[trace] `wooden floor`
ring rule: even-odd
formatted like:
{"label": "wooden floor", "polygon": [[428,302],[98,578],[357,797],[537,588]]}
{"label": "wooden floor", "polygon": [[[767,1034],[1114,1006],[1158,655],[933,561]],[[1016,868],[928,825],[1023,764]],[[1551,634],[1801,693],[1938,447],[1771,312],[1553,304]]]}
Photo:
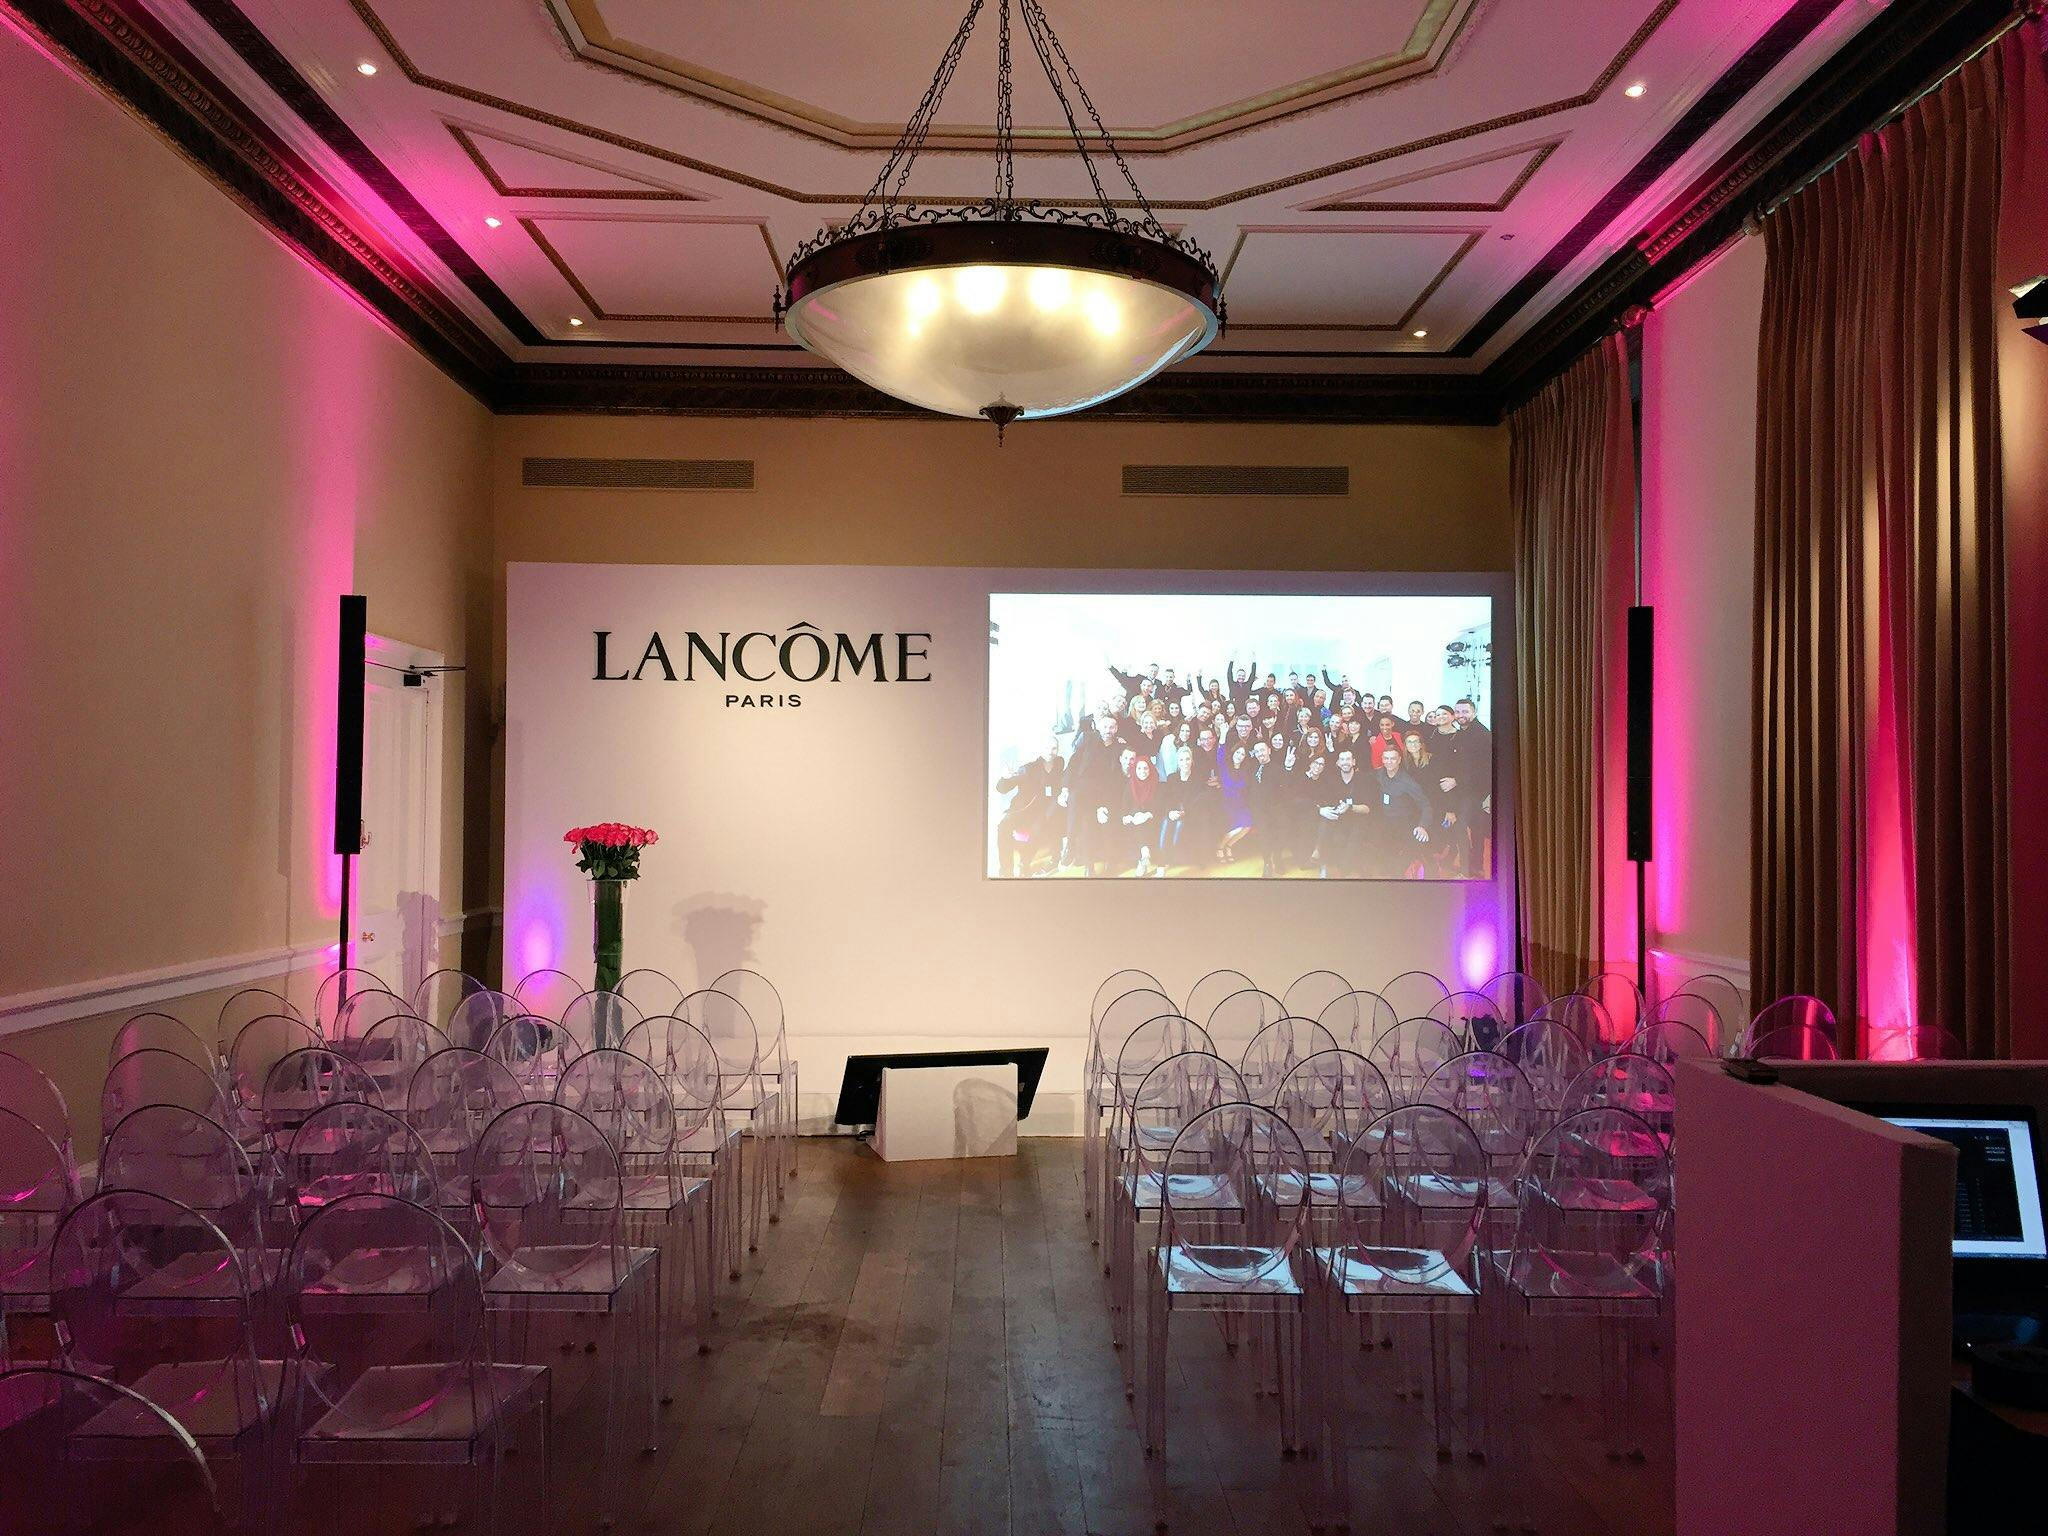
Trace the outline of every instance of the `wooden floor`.
{"label": "wooden floor", "polygon": [[[1156,1527],[1145,1461],[1109,1334],[1100,1266],[1081,1220],[1078,1141],[1028,1140],[1015,1160],[889,1165],[848,1139],[805,1141],[802,1172],[738,1287],[724,1291],[717,1347],[683,1362],[657,1453],[641,1461],[623,1531],[721,1536],[1052,1536],[1065,1532],[1144,1536]],[[1569,1404],[1546,1405],[1537,1475],[1510,1479],[1494,1465],[1438,1461],[1413,1403],[1354,1457],[1354,1531],[1486,1536],[1501,1522],[1582,1536],[1660,1536],[1671,1529],[1668,1444],[1654,1444],[1646,1463],[1612,1462],[1590,1445]],[[1175,1329],[1166,1516],[1174,1533],[1302,1533],[1313,1463],[1281,1460],[1274,1400],[1254,1397],[1252,1369],[1223,1353],[1217,1330],[1203,1322]]]}

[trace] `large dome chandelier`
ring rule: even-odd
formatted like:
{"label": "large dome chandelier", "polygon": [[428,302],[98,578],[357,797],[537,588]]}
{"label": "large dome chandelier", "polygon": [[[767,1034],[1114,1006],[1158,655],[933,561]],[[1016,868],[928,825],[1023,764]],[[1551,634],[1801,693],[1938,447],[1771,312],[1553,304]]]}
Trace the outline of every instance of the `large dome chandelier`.
{"label": "large dome chandelier", "polygon": [[[1011,0],[995,0],[999,8],[994,187],[990,198],[967,206],[921,205],[904,190],[985,0],[971,0],[927,90],[853,217],[796,247],[774,305],[776,317],[804,347],[895,398],[944,414],[988,418],[1000,431],[1014,419],[1064,415],[1112,398],[1209,344],[1225,318],[1217,268],[1203,248],[1159,223],[1037,0],[1013,0],[1019,20],[1057,100],[1094,195],[1092,207],[1055,206],[1016,197],[1012,113]],[[1120,213],[1104,188],[1089,137],[1113,159],[1137,216]]]}

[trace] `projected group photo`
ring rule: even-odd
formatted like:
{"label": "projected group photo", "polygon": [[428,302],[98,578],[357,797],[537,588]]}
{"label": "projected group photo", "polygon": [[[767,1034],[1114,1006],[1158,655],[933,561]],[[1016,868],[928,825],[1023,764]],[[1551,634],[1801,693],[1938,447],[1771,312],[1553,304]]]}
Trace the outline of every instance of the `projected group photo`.
{"label": "projected group photo", "polygon": [[997,878],[1280,878],[1468,880],[1492,874],[1491,598],[1481,595],[997,594],[990,596],[988,875]]}

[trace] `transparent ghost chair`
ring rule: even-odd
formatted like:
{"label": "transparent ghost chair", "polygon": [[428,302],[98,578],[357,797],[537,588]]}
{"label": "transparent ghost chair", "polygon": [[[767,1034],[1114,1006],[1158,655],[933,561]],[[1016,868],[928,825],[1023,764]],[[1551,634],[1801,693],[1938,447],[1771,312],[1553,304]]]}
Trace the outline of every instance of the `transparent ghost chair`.
{"label": "transparent ghost chair", "polygon": [[1681,1059],[1713,1059],[1715,1052],[1710,1040],[1690,1025],[1674,1020],[1655,1020],[1644,1025],[1630,1040],[1625,1048],[1628,1053],[1644,1056],[1669,1068]]}
{"label": "transparent ghost chair", "polygon": [[[185,1428],[161,1407],[127,1387],[100,1377],[59,1367],[38,1365],[0,1373],[0,1511],[6,1511],[9,1536],[129,1536],[142,1529],[168,1536],[227,1531],[226,1515],[204,1454]],[[109,1462],[119,1462],[121,1475],[108,1476]]]}
{"label": "transparent ghost chair", "polygon": [[1622,971],[1606,970],[1592,975],[1578,991],[1600,1004],[1612,1034],[1606,1044],[1616,1046],[1634,1034],[1643,1021],[1645,1012],[1643,995],[1634,978]]}
{"label": "transparent ghost chair", "polygon": [[117,1030],[110,1045],[107,1059],[110,1065],[137,1050],[160,1049],[185,1058],[212,1075],[218,1075],[221,1065],[219,1055],[181,1020],[160,1011],[135,1014]]}
{"label": "transparent ghost chair", "polygon": [[1395,976],[1379,991],[1400,1019],[1431,1017],[1435,1008],[1449,997],[1451,990],[1437,975],[1417,968]]}
{"label": "transparent ghost chair", "polygon": [[431,1155],[418,1133],[398,1115],[374,1103],[351,1101],[330,1104],[313,1112],[294,1131],[283,1155],[290,1199],[301,1223],[322,1207],[356,1194],[383,1194],[433,1207],[440,1197],[440,1181]]}
{"label": "transparent ghost chair", "polygon": [[1752,1032],[1747,1040],[1744,1054],[1758,1060],[1816,1061],[1838,1059],[1834,1037],[1814,1024],[1795,1023]]}
{"label": "transparent ghost chair", "polygon": [[1636,1409],[1644,1326],[1661,1312],[1666,1294],[1671,1197],[1670,1161],[1661,1152],[1645,1157],[1617,1155],[1617,1149],[1655,1139],[1651,1126],[1625,1110],[1600,1107],[1566,1115],[1536,1140],[1518,1183],[1514,1239],[1493,1257],[1501,1292],[1495,1317],[1511,1372],[1503,1406],[1516,1472],[1528,1472],[1527,1428],[1534,1406],[1521,1404],[1518,1380],[1536,1321],[1548,1317],[1555,1327],[1590,1321],[1599,1376],[1603,1431],[1610,1455],[1640,1455],[1642,1414]]}
{"label": "transparent ghost chair", "polygon": [[1729,1045],[1731,1020],[1720,1015],[1715,1004],[1702,994],[1679,992],[1661,1000],[1646,1011],[1645,1024],[1669,1024],[1686,1027],[1707,1041],[1713,1050],[1718,1051]]}
{"label": "transparent ghost chair", "polygon": [[410,1001],[380,987],[356,990],[342,1001],[331,1019],[324,1021],[321,1027],[326,1043],[352,1050],[374,1025],[387,1017],[412,1015]]}
{"label": "transparent ghost chair", "polygon": [[470,996],[491,990],[480,980],[456,968],[442,968],[429,973],[414,990],[411,998],[414,1014],[446,1029],[458,1006]]}
{"label": "transparent ghost chair", "polygon": [[467,1228],[473,1216],[474,1151],[483,1132],[500,1114],[525,1100],[521,1086],[503,1064],[479,1051],[453,1046],[429,1056],[415,1072],[405,1094],[405,1116],[431,1156],[440,1185],[439,1208],[458,1227]]}
{"label": "transparent ghost chair", "polygon": [[69,1161],[73,1158],[70,1114],[62,1094],[50,1077],[32,1064],[11,1053],[0,1051],[0,1109],[7,1109],[30,1120],[47,1134]]}
{"label": "transparent ghost chair", "polygon": [[628,1033],[620,1049],[652,1065],[667,1086],[678,1117],[674,1154],[683,1171],[710,1178],[710,1236],[713,1266],[723,1265],[733,1280],[738,1278],[744,1212],[740,1180],[743,1152],[739,1130],[724,1115],[720,1098],[722,1084],[718,1055],[705,1033],[685,1020],[660,1016],[645,1019]]}
{"label": "transparent ghost chair", "polygon": [[1675,1088],[1671,1070],[1641,1054],[1625,1053],[1596,1060],[1570,1084],[1560,1110],[1566,1117],[1585,1109],[1608,1108],[1625,1110],[1655,1133],[1647,1139],[1634,1124],[1622,1127],[1631,1139],[1610,1148],[1618,1160],[1641,1158],[1671,1151],[1675,1117]]}
{"label": "transparent ghost chair", "polygon": [[[1244,1103],[1223,1103],[1198,1115],[1184,1127],[1165,1159],[1159,1255],[1146,1273],[1147,1343],[1140,1419],[1160,1509],[1164,1504],[1168,1363],[1171,1319],[1177,1311],[1205,1311],[1271,1327],[1272,1362],[1280,1380],[1282,1454],[1301,1449],[1301,1329],[1306,1294],[1294,1264],[1307,1219],[1308,1184],[1308,1163],[1297,1136],[1276,1112]],[[1218,1211],[1212,1193],[1220,1184],[1243,1193],[1242,1212]]]}
{"label": "transparent ghost chair", "polygon": [[1875,1029],[1871,1031],[1865,1055],[1866,1061],[1899,1062],[1922,1060],[1961,1060],[1969,1058],[1969,1051],[1953,1032],[1938,1024]]}
{"label": "transparent ghost chair", "polygon": [[1337,1203],[1341,1165],[1366,1128],[1394,1106],[1393,1094],[1381,1072],[1364,1055],[1341,1047],[1309,1055],[1285,1076],[1272,1105],[1300,1139],[1309,1165],[1310,1220],[1326,1224]]}
{"label": "transparent ghost chair", "polygon": [[[627,1241],[661,1249],[660,1276],[664,1339],[676,1336],[686,1281],[696,1298],[696,1328],[700,1349],[709,1347],[714,1249],[710,1178],[688,1174],[676,1148],[681,1130],[678,1109],[661,1074],[648,1062],[621,1049],[601,1048],[576,1058],[567,1068],[557,1089],[556,1100],[596,1124],[619,1156],[624,1179],[623,1208]],[[690,1115],[699,1120],[715,1112],[715,1103],[691,1106]],[[662,1362],[662,1380],[669,1380],[667,1362]]]}
{"label": "transparent ghost chair", "polygon": [[776,1091],[769,1088],[761,1074],[759,1035],[750,1014],[739,1000],[716,989],[703,989],[686,997],[677,1016],[700,1030],[711,1043],[718,1058],[720,1075],[719,1105],[732,1130],[743,1132],[754,1145],[739,1147],[740,1177],[747,1208],[746,1234],[748,1251],[757,1250],[767,1190],[767,1174],[778,1151],[775,1142],[780,1113]]}
{"label": "transparent ghost chair", "polygon": [[292,1015],[270,1014],[252,1019],[236,1033],[227,1051],[227,1084],[235,1109],[252,1124],[259,1123],[262,1095],[270,1072],[282,1059],[298,1050],[321,1047],[324,1041],[310,1025]]}
{"label": "transparent ghost chair", "polygon": [[1548,991],[1533,977],[1518,971],[1508,971],[1495,976],[1479,990],[1495,1005],[1508,1029],[1512,1029],[1530,1020],[1550,999]]}
{"label": "transparent ghost chair", "polygon": [[1366,990],[1354,990],[1334,1000],[1318,1015],[1318,1020],[1342,1047],[1365,1055],[1382,1033],[1400,1021],[1392,1006],[1380,994]]}
{"label": "transparent ghost chair", "polygon": [[351,999],[361,992],[389,992],[383,978],[364,968],[345,968],[329,973],[320,980],[314,994],[311,1021],[324,1037],[331,1039],[342,1038],[338,1025],[341,1013]]}
{"label": "transparent ghost chair", "polygon": [[[444,1032],[453,1046],[482,1050],[499,1027],[508,1020],[528,1013],[517,1000],[506,993],[485,989],[464,995],[445,1019]],[[431,1013],[422,1013],[421,1017],[434,1018]]]}
{"label": "transparent ghost chair", "polygon": [[[148,1047],[125,1054],[111,1065],[103,1084],[99,1119],[104,1132],[109,1132],[129,1114],[147,1105],[174,1105],[214,1120],[232,1132],[241,1127],[239,1117],[217,1078],[189,1058],[166,1049]],[[251,1135],[239,1139],[255,1140]]]}
{"label": "transparent ghost chair", "polygon": [[[330,1507],[359,1507],[366,1494],[360,1468],[380,1466],[388,1478],[411,1478],[426,1512],[416,1525],[455,1524],[459,1514],[442,1503],[463,1486],[449,1472],[465,1468],[474,1518],[469,1528],[489,1533],[505,1529],[507,1516],[525,1510],[530,1530],[550,1531],[549,1375],[545,1367],[503,1363],[492,1353],[480,1272],[471,1249],[447,1222],[423,1205],[376,1193],[342,1198],[312,1214],[297,1238],[286,1270],[296,1352],[291,1375],[291,1469],[300,1477],[346,1469],[314,1497]],[[506,1468],[532,1465],[534,1489],[506,1496]],[[508,1461],[522,1422],[532,1425],[539,1454]]]}
{"label": "transparent ghost chair", "polygon": [[388,1105],[403,1105],[417,1069],[429,1056],[450,1047],[446,1035],[436,1026],[410,1012],[389,1015],[376,1021],[364,1034],[352,1041],[353,1055],[375,1085],[382,1101]]}
{"label": "transparent ghost chair", "polygon": [[632,1026],[644,1017],[632,1003],[609,991],[587,991],[567,1004],[560,1015],[566,1060],[570,1061],[591,1050],[617,1047]]}
{"label": "transparent ghost chair", "polygon": [[1592,1062],[1592,1054],[1580,1036],[1564,1023],[1547,1017],[1534,1019],[1511,1030],[1501,1040],[1497,1052],[1520,1068],[1536,1095],[1539,1107],[1547,1114],[1554,1114],[1562,1103],[1566,1087]]}
{"label": "transparent ghost chair", "polygon": [[527,973],[511,989],[512,995],[519,1003],[521,1012],[559,1021],[567,1007],[589,989],[583,983],[559,969],[546,968]]}
{"label": "transparent ghost chair", "polygon": [[[1467,1450],[1478,1455],[1486,1439],[1479,1422],[1487,1396],[1482,1376],[1486,1354],[1480,1314],[1491,1188],[1486,1154],[1471,1128],[1449,1108],[1425,1104],[1396,1107],[1376,1123],[1345,1160],[1330,1241],[1312,1252],[1320,1340],[1310,1357],[1332,1523],[1346,1527],[1350,1518],[1350,1458],[1361,1365],[1371,1370],[1373,1344],[1402,1343],[1410,1330],[1424,1334],[1433,1436],[1439,1458],[1452,1452],[1454,1420],[1464,1420]],[[1463,1324],[1463,1390],[1455,1380],[1453,1336]],[[1408,1395],[1401,1370],[1393,1371],[1393,1395]],[[1427,1191],[1426,1199],[1388,1197],[1402,1191]]]}
{"label": "transparent ghost chair", "polygon": [[1839,1054],[1839,1036],[1837,1022],[1831,1009],[1819,999],[1806,994],[1794,994],[1774,1001],[1759,1012],[1738,1041],[1735,1054],[1761,1058],[1756,1043],[1780,1030],[1796,1032],[1777,1044],[1782,1059],[1786,1047],[1810,1047],[1810,1036],[1819,1035],[1828,1042],[1825,1054],[1802,1055],[1799,1059],[1835,1059]]}
{"label": "transparent ghost chair", "polygon": [[1153,1018],[1181,1016],[1174,1002],[1161,990],[1141,985],[1121,992],[1103,1004],[1101,1015],[1093,1027],[1084,1074],[1082,1115],[1084,1215],[1095,1238],[1095,1225],[1100,1210],[1098,1197],[1104,1178],[1102,1139],[1105,1119],[1111,1114],[1117,1101],[1112,1072],[1124,1042],[1139,1025]]}
{"label": "transparent ghost chair", "polygon": [[[1108,1197],[1110,1306],[1113,1346],[1123,1352],[1126,1394],[1135,1394],[1135,1351],[1127,1347],[1139,1244],[1148,1224],[1156,1224],[1163,1204],[1165,1161],[1182,1129],[1199,1114],[1222,1103],[1242,1100],[1246,1090],[1236,1069],[1205,1050],[1173,1053],[1152,1065],[1130,1094],[1119,1100],[1111,1130],[1111,1145],[1119,1149]],[[1217,1212],[1242,1213],[1242,1194],[1226,1183],[1183,1170],[1181,1195],[1186,1205],[1204,1197]],[[1194,1189],[1195,1180],[1205,1180],[1201,1192]],[[1140,1249],[1149,1262],[1151,1247]]]}
{"label": "transparent ghost chair", "polygon": [[301,1010],[281,994],[268,989],[251,987],[239,990],[225,1000],[218,1016],[216,1039],[220,1059],[225,1063],[230,1060],[233,1044],[248,1023],[266,1017],[281,1016],[305,1023]]}
{"label": "transparent ghost chair", "polygon": [[318,1046],[292,1051],[277,1061],[266,1076],[258,1111],[265,1141],[281,1159],[290,1143],[298,1146],[302,1156],[318,1150],[315,1144],[298,1142],[293,1133],[319,1110],[338,1103],[357,1102],[383,1106],[373,1080],[353,1059],[330,1047]]}
{"label": "transparent ghost chair", "polygon": [[[1474,1050],[1456,1056],[1432,1073],[1417,1101],[1452,1111],[1469,1127],[1485,1154],[1490,1169],[1509,1178],[1517,1171],[1543,1121],[1534,1089],[1518,1065],[1497,1052]],[[1511,1203],[1511,1194],[1503,1184],[1491,1196],[1494,1205]]]}
{"label": "transparent ghost chair", "polygon": [[612,991],[633,1005],[639,1018],[671,1017],[685,995],[684,989],[665,973],[651,968],[638,968],[623,975]]}
{"label": "transparent ghost chair", "polygon": [[1328,970],[1314,970],[1304,974],[1289,986],[1283,996],[1283,1007],[1287,1016],[1320,1021],[1322,1013],[1336,1000],[1349,994],[1354,990],[1349,982],[1336,972]]}
{"label": "transparent ghost chair", "polygon": [[1257,987],[1250,978],[1235,970],[1220,969],[1208,973],[1198,979],[1188,994],[1185,1008],[1178,1010],[1183,1016],[1205,1024],[1209,1015],[1219,1003],[1236,992]]}
{"label": "transparent ghost chair", "polygon": [[[1725,1033],[1707,1035],[1718,1052],[1726,1053],[1733,1046],[1733,1037],[1739,1032],[1742,1021],[1749,1017],[1745,991],[1727,977],[1714,973],[1703,973],[1686,979],[1670,996],[1697,996],[1709,1004]],[[1686,1022],[1698,1024],[1687,1017]]]}
{"label": "transparent ghost chair", "polygon": [[78,1187],[72,1166],[54,1141],[35,1123],[12,1111],[0,1109],[0,1367],[12,1362],[18,1344],[14,1336],[20,1318],[47,1315],[49,1308],[49,1242],[60,1221],[78,1202]]}
{"label": "transparent ghost chair", "polygon": [[624,1231],[624,1179],[618,1155],[592,1120],[560,1104],[525,1103],[506,1111],[486,1129],[475,1151],[478,1228],[494,1266],[485,1286],[487,1308],[509,1325],[511,1358],[531,1358],[535,1324],[565,1317],[593,1317],[601,1323],[600,1366],[604,1379],[604,1509],[615,1514],[624,1495],[624,1446],[644,1405],[640,1444],[651,1452],[658,1438],[658,1363],[661,1357],[658,1250],[626,1243]]}
{"label": "transparent ghost chair", "polygon": [[1429,1015],[1448,1026],[1466,1049],[1494,1049],[1507,1026],[1498,1008],[1483,992],[1460,991],[1449,994]]}
{"label": "transparent ghost chair", "polygon": [[563,1069],[576,1052],[559,1022],[536,1014],[522,1014],[499,1023],[481,1049],[511,1073],[527,1099],[541,1101],[550,1099]]}
{"label": "transparent ghost chair", "polygon": [[[1097,1193],[1100,1210],[1111,1210],[1108,1202],[1133,1150],[1127,1139],[1138,1129],[1122,1110],[1149,1072],[1164,1059],[1187,1052],[1216,1053],[1213,1043],[1199,1025],[1176,1015],[1151,1019],[1135,1028],[1122,1043],[1109,1075],[1111,1106],[1108,1140],[1102,1155],[1102,1184]],[[1105,1254],[1105,1273],[1114,1254]]]}
{"label": "transparent ghost chair", "polygon": [[1111,1001],[1125,992],[1139,989],[1164,990],[1157,978],[1148,972],[1133,968],[1126,968],[1113,973],[1098,986],[1091,1003],[1090,1014],[1091,1025],[1099,1023],[1103,1012]]}
{"label": "transparent ghost chair", "polygon": [[1279,999],[1259,989],[1247,987],[1218,1002],[1202,1025],[1219,1054],[1232,1061],[1240,1060],[1252,1041],[1262,1030],[1286,1016],[1285,1010]]}
{"label": "transparent ghost chair", "polygon": [[252,1290],[242,1255],[225,1233],[203,1214],[164,1196],[137,1190],[108,1190],[83,1202],[67,1216],[50,1243],[51,1310],[67,1367],[126,1385],[170,1413],[202,1448],[211,1467],[236,1466],[243,1525],[265,1530],[274,1516],[272,1434],[276,1427],[284,1366],[257,1355]]}
{"label": "transparent ghost chair", "polygon": [[1244,1081],[1244,1096],[1251,1102],[1274,1108],[1281,1084],[1294,1067],[1309,1056],[1338,1049],[1338,1043],[1327,1028],[1307,1017],[1283,1017],[1263,1027],[1252,1038],[1239,1057],[1239,1069]]}
{"label": "transparent ghost chair", "polygon": [[279,1314],[269,1309],[289,1238],[289,1222],[278,1213],[283,1202],[280,1182],[268,1166],[259,1166],[239,1141],[219,1123],[194,1109],[153,1102],[131,1111],[114,1126],[101,1152],[100,1188],[137,1190],[163,1197],[195,1210],[219,1228],[239,1255],[262,1339]]}
{"label": "transparent ghost chair", "polygon": [[1365,1055],[1381,1072],[1398,1104],[1416,1103],[1425,1083],[1438,1068],[1460,1053],[1460,1043],[1449,1027],[1431,1017],[1408,1018],[1382,1031]]}
{"label": "transparent ghost chair", "polygon": [[1600,1002],[1582,993],[1571,993],[1554,998],[1536,1013],[1530,1022],[1546,1020],[1569,1029],[1594,1057],[1620,1048],[1627,1034],[1616,1036],[1614,1023]]}
{"label": "transparent ghost chair", "polygon": [[[778,990],[762,974],[747,968],[733,968],[722,973],[711,982],[711,989],[736,998],[754,1021],[761,1046],[760,1071],[764,1084],[774,1096],[780,1113],[779,1142],[783,1155],[777,1170],[776,1195],[778,1205],[783,1197],[782,1181],[795,1177],[800,1085],[798,1078],[798,1064],[789,1049],[785,1006]],[[770,1221],[780,1219],[771,1211]]]}

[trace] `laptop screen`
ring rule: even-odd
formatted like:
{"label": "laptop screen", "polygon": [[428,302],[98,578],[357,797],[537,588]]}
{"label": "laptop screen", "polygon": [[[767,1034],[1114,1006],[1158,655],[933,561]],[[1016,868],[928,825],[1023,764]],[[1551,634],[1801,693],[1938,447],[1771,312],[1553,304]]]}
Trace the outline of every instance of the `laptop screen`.
{"label": "laptop screen", "polygon": [[2044,1230],[2042,1194],[2031,1113],[1982,1105],[1931,1112],[1883,1106],[1869,1111],[1891,1124],[1947,1141],[1958,1150],[1955,1221],[1951,1245],[1956,1259],[2048,1260],[2048,1230]]}

